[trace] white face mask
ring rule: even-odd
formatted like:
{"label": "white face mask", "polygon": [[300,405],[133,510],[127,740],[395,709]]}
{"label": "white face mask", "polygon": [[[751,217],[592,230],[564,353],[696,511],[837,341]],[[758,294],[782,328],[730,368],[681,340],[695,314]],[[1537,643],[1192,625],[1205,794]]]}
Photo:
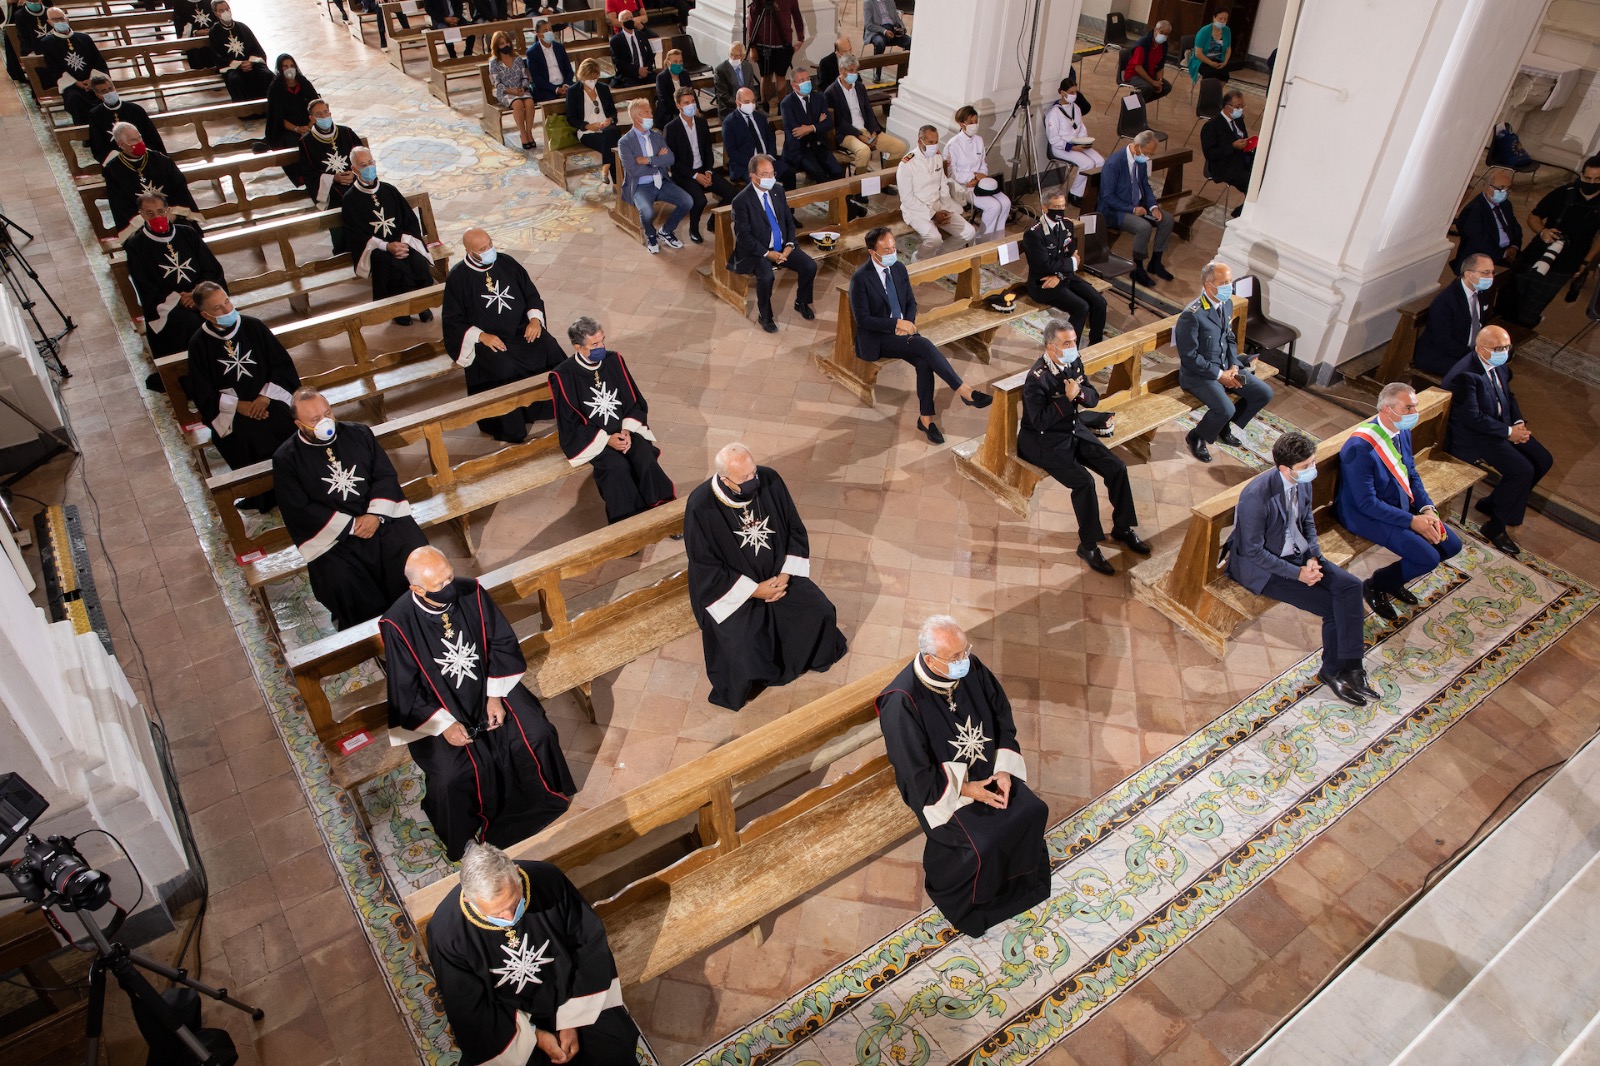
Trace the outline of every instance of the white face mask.
{"label": "white face mask", "polygon": [[978,123],[970,123],[963,126],[963,132],[970,137],[976,137],[978,133]]}
{"label": "white face mask", "polygon": [[582,83],[587,90],[594,91],[598,83],[597,80],[584,80]]}
{"label": "white face mask", "polygon": [[753,102],[748,102],[739,105],[739,110],[746,115],[752,115],[756,109],[756,104]]}
{"label": "white face mask", "polygon": [[932,145],[924,145],[923,150],[926,156],[930,158],[938,157],[939,151],[939,147],[936,143]]}

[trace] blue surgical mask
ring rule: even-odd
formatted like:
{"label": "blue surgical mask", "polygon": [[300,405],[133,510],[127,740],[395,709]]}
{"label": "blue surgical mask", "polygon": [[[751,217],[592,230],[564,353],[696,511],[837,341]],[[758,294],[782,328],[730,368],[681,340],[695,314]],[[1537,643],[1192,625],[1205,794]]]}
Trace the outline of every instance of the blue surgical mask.
{"label": "blue surgical mask", "polygon": [[587,351],[586,357],[590,363],[596,364],[602,361],[606,358],[608,351],[604,344],[590,347]]}
{"label": "blue surgical mask", "polygon": [[116,108],[120,103],[120,95],[113,91],[105,94],[102,98],[102,102],[109,108]]}
{"label": "blue surgical mask", "polygon": [[880,256],[880,264],[884,267],[890,267],[894,265],[898,262],[898,257],[897,252],[891,252]]}
{"label": "blue surgical mask", "polygon": [[1493,277],[1479,277],[1474,284],[1475,291],[1483,292],[1489,290],[1492,286],[1494,281]]}
{"label": "blue surgical mask", "polygon": [[855,72],[849,72],[844,75],[845,83],[850,86],[854,86],[858,80],[859,75]]}
{"label": "blue surgical mask", "polygon": [[1315,480],[1317,473],[1317,467],[1313,461],[1312,465],[1304,469],[1295,471],[1295,477],[1297,481],[1302,484],[1308,484]]}
{"label": "blue surgical mask", "polygon": [[970,657],[964,657],[960,659],[944,663],[945,675],[952,680],[958,680],[966,677],[970,670]]}
{"label": "blue surgical mask", "polygon": [[1135,157],[1135,160],[1138,165],[1149,167],[1150,163],[1150,157],[1141,154]]}
{"label": "blue surgical mask", "polygon": [[544,44],[549,45],[555,43],[555,34],[550,31],[546,31],[540,36]]}
{"label": "blue surgical mask", "polygon": [[1494,350],[1490,352],[1489,363],[1490,366],[1497,367],[1504,365],[1508,361],[1510,353],[1510,348]]}
{"label": "blue surgical mask", "polygon": [[1397,429],[1401,431],[1408,431],[1414,428],[1418,423],[1421,415],[1417,412],[1413,412],[1401,416],[1397,422]]}
{"label": "blue surgical mask", "polygon": [[764,191],[769,191],[776,185],[776,179],[773,177],[764,177],[756,179],[759,188]]}
{"label": "blue surgical mask", "polygon": [[216,326],[224,330],[232,329],[239,323],[240,319],[239,312],[235,309],[216,317],[215,322]]}
{"label": "blue surgical mask", "polygon": [[1163,34],[1154,34],[1154,40],[1156,44],[1164,44],[1167,40],[1167,35]]}
{"label": "blue surgical mask", "polygon": [[495,262],[497,258],[497,249],[491,246],[477,255],[479,262],[485,266],[489,266]]}
{"label": "blue surgical mask", "polygon": [[29,2],[24,5],[30,13],[37,14],[44,10],[42,3]]}
{"label": "blue surgical mask", "polygon": [[53,29],[59,33],[65,34],[70,32],[70,23],[66,21],[58,21],[53,24]]}
{"label": "blue surgical mask", "polygon": [[516,925],[524,915],[526,907],[526,898],[524,895],[519,901],[514,916],[510,919],[499,918],[485,914],[484,919],[498,928],[510,928]]}
{"label": "blue surgical mask", "polygon": [[325,416],[313,426],[312,434],[315,440],[324,443],[331,441],[334,437],[336,432],[336,420],[330,416]]}
{"label": "blue surgical mask", "polygon": [[684,106],[682,110],[683,115],[688,118],[693,118],[697,113],[697,105],[692,103]]}
{"label": "blue surgical mask", "polygon": [[797,90],[800,95],[805,96],[811,92],[812,84],[811,80],[807,80],[802,82],[798,85]]}
{"label": "blue surgical mask", "polygon": [[640,128],[646,131],[653,129],[654,122],[652,117],[644,117],[640,123]]}
{"label": "blue surgical mask", "polygon": [[1491,190],[1490,194],[1490,198],[1493,203],[1498,204],[1504,202],[1507,198],[1509,190],[1496,188]]}
{"label": "blue surgical mask", "polygon": [[1234,287],[1231,282],[1217,285],[1216,298],[1219,300],[1227,300],[1231,299],[1234,293]]}
{"label": "blue surgical mask", "polygon": [[358,175],[362,182],[370,185],[377,182],[378,172],[376,165],[369,165],[359,168]]}
{"label": "blue surgical mask", "polygon": [[1059,359],[1059,363],[1064,367],[1069,365],[1076,361],[1079,357],[1079,349],[1076,346],[1062,349]]}
{"label": "blue surgical mask", "polygon": [[332,131],[334,127],[334,123],[330,116],[315,119],[315,126],[320,132],[325,133]]}
{"label": "blue surgical mask", "polygon": [[1231,118],[1237,121],[1244,117],[1244,108],[1237,107],[1231,110]]}

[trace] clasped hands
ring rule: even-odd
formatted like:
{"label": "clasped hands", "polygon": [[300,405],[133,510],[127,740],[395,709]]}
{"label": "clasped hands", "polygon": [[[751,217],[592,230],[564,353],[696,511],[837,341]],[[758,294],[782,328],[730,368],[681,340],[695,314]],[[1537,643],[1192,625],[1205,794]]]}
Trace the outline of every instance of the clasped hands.
{"label": "clasped hands", "polygon": [[610,435],[608,439],[608,446],[622,454],[626,454],[631,449],[631,432],[627,430],[619,430],[618,432]]}
{"label": "clasped hands", "polygon": [[1003,810],[1007,808],[1012,785],[1011,774],[1001,771],[986,779],[966,782],[959,791],[962,796],[996,809]]}
{"label": "clasped hands", "polygon": [[1521,444],[1526,442],[1531,439],[1532,435],[1526,425],[1521,422],[1512,426],[1510,430],[1509,439],[1513,444]]}
{"label": "clasped hands", "polygon": [[408,257],[410,253],[410,249],[403,241],[392,241],[387,243],[386,250],[397,259],[404,259]]}
{"label": "clasped hands", "polygon": [[[506,343],[496,335],[484,332],[479,335],[477,342],[483,345],[491,351],[502,352],[506,350]],[[524,332],[524,340],[530,343],[538,339],[542,332],[542,324],[536,317],[529,320]]]}
{"label": "clasped hands", "polygon": [[545,1030],[538,1030],[536,1040],[538,1048],[557,1066],[568,1062],[577,1054],[579,1047],[576,1029],[568,1028],[556,1033]]}
{"label": "clasped hands", "polygon": [[1444,524],[1433,509],[1429,508],[1423,512],[1413,515],[1410,524],[1411,529],[1431,544],[1437,544],[1443,541],[1445,534]]}
{"label": "clasped hands", "polygon": [[[487,703],[487,729],[492,730],[497,729],[505,722],[506,710],[503,699],[491,697]],[[444,731],[443,736],[446,741],[453,746],[462,747],[469,745],[473,739],[472,734],[460,722],[454,722]]]}
{"label": "clasped hands", "polygon": [[754,597],[769,603],[775,602],[783,597],[786,593],[789,580],[789,574],[781,573],[760,583],[752,593]]}
{"label": "clasped hands", "polygon": [[911,336],[916,334],[917,330],[914,322],[904,319],[897,319],[895,325],[895,333],[899,336]]}
{"label": "clasped hands", "polygon": [[266,395],[262,394],[251,400],[238,402],[236,412],[254,420],[261,420],[267,417],[270,401]]}

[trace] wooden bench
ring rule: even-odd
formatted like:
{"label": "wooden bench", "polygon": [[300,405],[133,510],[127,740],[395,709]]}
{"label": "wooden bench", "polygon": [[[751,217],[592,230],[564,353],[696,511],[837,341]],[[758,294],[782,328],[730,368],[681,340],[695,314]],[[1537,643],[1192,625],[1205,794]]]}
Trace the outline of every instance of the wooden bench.
{"label": "wooden bench", "polygon": [[[151,43],[161,39],[172,26],[172,14],[165,10],[150,11],[137,10],[111,16],[102,14],[69,16],[74,31],[88,33],[99,46]],[[20,36],[14,23],[6,22],[5,33],[15,55],[20,57],[24,54],[20,44]]]}
{"label": "wooden bench", "polygon": [[[1109,447],[1126,446],[1142,459],[1148,459],[1150,442],[1158,429],[1200,405],[1178,387],[1176,369],[1150,379],[1143,376],[1143,357],[1169,344],[1177,316],[1172,316],[1085,348],[1081,354],[1085,372],[1091,378],[1109,371],[1109,383],[1101,392],[1101,401],[1096,410],[1116,412],[1115,433],[1105,441]],[[953,449],[957,468],[1021,517],[1027,518],[1035,488],[1050,475],[1017,455],[1022,389],[1029,369],[990,384],[993,399],[984,435],[959,444]],[[1233,322],[1239,346],[1243,350],[1247,302],[1235,300]],[[1274,368],[1257,359],[1252,371],[1264,379],[1276,375]]]}
{"label": "wooden bench", "polygon": [[[248,152],[257,137],[253,131],[244,130],[242,140],[218,140],[222,133],[207,128],[213,124],[237,127],[243,124],[243,116],[260,112],[263,106],[260,100],[202,105],[191,108],[151,112],[148,117],[166,141],[180,131],[191,134],[198,144],[193,146],[169,148],[168,155],[176,162],[212,161],[228,154]],[[77,184],[93,183],[101,180],[101,160],[84,159],[78,149],[88,140],[88,126],[75,125],[54,128],[53,135]]]}
{"label": "wooden bench", "polygon": [[[566,816],[535,837],[508,848],[514,858],[548,860],[568,873],[602,918],[623,985],[637,986],[743,931],[754,930],[760,920],[916,832],[918,822],[900,798],[886,755],[858,755],[881,736],[874,707],[878,694],[903,667],[895,663],[847,685],[594,808]],[[751,817],[752,802],[772,794],[774,777],[788,784],[848,758],[861,763],[833,781],[813,787],[772,811]],[[406,896],[404,904],[420,931],[458,880],[453,874]],[[609,877],[599,868],[621,856],[634,856],[664,835],[682,839],[687,829],[694,851],[657,850]]]}
{"label": "wooden bench", "polygon": [[[541,701],[571,691],[593,723],[592,684],[602,676],[697,629],[688,600],[686,566],[681,553],[600,591],[621,594],[600,596],[571,592],[573,582],[683,531],[684,497],[490,571],[478,580],[510,618],[514,603],[533,600],[539,629],[519,640],[529,668],[523,680]],[[386,685],[381,679],[330,698],[324,686],[328,680],[368,662],[382,663],[384,651],[376,618],[289,652],[288,660],[310,720],[327,753],[335,785],[353,794],[362,784],[409,762],[407,749],[388,743]],[[346,755],[343,742],[361,731],[374,741]],[[352,800],[365,823],[365,812],[352,794]]]}
{"label": "wooden bench", "polygon": [[[518,53],[525,52],[527,36],[531,34],[533,22],[528,18],[469,24],[448,28],[423,30],[423,37],[429,60],[428,80],[430,93],[450,107],[452,83],[468,79],[478,81],[480,65],[486,68],[489,56],[464,55],[465,42],[471,38],[481,38],[486,52],[494,33],[506,32]],[[462,45],[462,53],[454,57],[448,56],[447,45]]]}
{"label": "wooden bench", "polygon": [[[1025,281],[1011,279],[996,289],[985,284],[983,267],[1000,264],[1000,251],[1008,245],[1021,243],[1017,238],[1002,238],[913,262],[906,267],[913,287],[952,275],[956,280],[954,298],[950,303],[918,310],[917,330],[938,347],[960,349],[987,365],[991,361],[990,345],[995,332],[1023,315],[1046,308],[1027,298]],[[883,362],[869,362],[858,358],[855,348],[856,332],[847,283],[838,287],[839,314],[837,330],[831,347],[816,357],[820,370],[869,405],[875,405],[875,384]],[[1016,295],[1018,308],[1010,313],[995,312],[988,305],[988,300],[1007,291]],[[1082,275],[1091,285],[1102,291],[1108,286],[1102,280]]]}
{"label": "wooden bench", "polygon": [[[100,52],[121,97],[142,103],[151,112],[169,109],[168,98],[200,94],[227,95],[218,68],[189,69],[185,54],[203,45],[191,39],[163,40],[159,41],[101,47]],[[55,85],[46,86],[41,82],[42,55],[21,56],[21,64],[43,115],[52,126],[71,124]]]}
{"label": "wooden bench", "polygon": [[[259,154],[241,153],[215,160],[181,165],[180,169],[198,203],[205,199],[202,187],[210,183],[218,202],[201,204],[200,216],[208,225],[215,222],[252,222],[277,215],[307,213],[314,206],[303,190],[291,184],[285,174],[278,189],[265,193],[252,189],[247,178],[297,163],[301,157],[298,149],[283,149]],[[120,248],[122,227],[110,218],[108,190],[102,181],[78,186],[78,193],[103,252],[110,254]]]}
{"label": "wooden bench", "polygon": [[81,1059],[89,1000],[86,987],[80,988],[64,979],[51,959],[64,949],[41,911],[30,905],[0,916],[0,973],[20,972],[14,983],[26,991],[8,996],[11,1001],[4,1011],[5,1033],[0,1038],[0,1057],[10,1066],[39,1066]]}
{"label": "wooden bench", "polygon": [[[1160,178],[1161,192],[1157,201],[1163,209],[1172,213],[1175,220],[1173,233],[1181,239],[1189,239],[1193,223],[1213,202],[1197,197],[1185,184],[1185,167],[1193,158],[1193,151],[1187,148],[1164,150],[1151,159],[1151,179]],[[1088,182],[1080,208],[1080,213],[1096,212],[1101,169],[1085,172]],[[1108,244],[1120,230],[1113,225],[1108,236]],[[1110,225],[1109,216],[1103,216]]]}
{"label": "wooden bench", "polygon": [[[1259,616],[1278,601],[1253,594],[1232,580],[1218,563],[1226,532],[1232,527],[1237,503],[1245,482],[1194,506],[1182,546],[1151,557],[1132,569],[1133,588],[1136,598],[1163,613],[1219,658],[1225,655],[1227,643],[1239,623]],[[1442,447],[1451,401],[1449,392],[1431,387],[1418,396],[1420,421],[1411,431],[1418,472],[1429,493],[1443,512],[1448,501],[1473,486],[1483,475],[1483,470],[1446,455]],[[1319,444],[1315,453],[1319,474],[1312,491],[1322,554],[1335,565],[1346,566],[1371,544],[1334,523],[1332,511],[1338,481],[1339,449],[1354,431],[1354,426]]]}
{"label": "wooden bench", "polygon": [[[1441,384],[1441,376],[1420,369],[1412,365],[1416,344],[1426,325],[1431,306],[1440,289],[1417,297],[1397,307],[1398,318],[1392,335],[1377,366],[1367,374],[1355,380],[1370,387],[1397,381],[1413,381],[1436,385]],[[1524,327],[1495,318],[1495,307],[1510,271],[1504,266],[1497,268],[1489,293],[1489,312],[1482,321],[1486,326],[1492,321],[1508,331],[1514,343],[1521,343],[1534,333]],[[1452,280],[1448,285],[1460,285],[1459,280]],[[1463,357],[1467,350],[1463,345]]]}
{"label": "wooden bench", "polygon": [[[570,181],[573,169],[571,165],[572,160],[585,156],[599,160],[599,154],[581,143],[555,151],[546,144],[539,160],[541,172],[564,190],[570,191]],[[613,102],[617,109],[619,125],[626,127],[626,110],[629,103],[637,98],[652,102],[655,97],[654,84],[627,87],[612,90]],[[535,119],[536,129],[542,129],[547,118],[552,114],[565,115],[565,98],[540,102]],[[502,136],[504,128],[504,115],[500,115]]]}
{"label": "wooden bench", "polygon": [[[379,4],[379,10],[384,23],[387,44],[386,51],[390,64],[405,73],[406,69],[407,50],[426,48],[425,32],[430,24],[421,0],[398,0],[398,2],[387,2]],[[410,26],[402,25],[400,18],[403,14]]]}
{"label": "wooden bench", "polygon": [[[334,209],[289,216],[230,230],[206,238],[206,245],[217,256],[250,250],[260,256],[263,270],[252,275],[231,271],[228,286],[235,308],[247,311],[275,300],[286,299],[298,314],[310,315],[310,294],[321,285],[306,283],[341,284],[351,280],[352,259],[348,252],[301,261],[292,241],[329,234],[342,226],[341,211]],[[443,283],[450,264],[450,252],[440,239],[429,194],[415,193],[406,198],[421,220],[424,242],[432,253],[434,278]],[[132,284],[126,257],[118,254],[111,262],[113,279],[131,320],[142,333],[144,326],[142,311]],[[266,249],[276,248],[278,266],[268,267]]]}

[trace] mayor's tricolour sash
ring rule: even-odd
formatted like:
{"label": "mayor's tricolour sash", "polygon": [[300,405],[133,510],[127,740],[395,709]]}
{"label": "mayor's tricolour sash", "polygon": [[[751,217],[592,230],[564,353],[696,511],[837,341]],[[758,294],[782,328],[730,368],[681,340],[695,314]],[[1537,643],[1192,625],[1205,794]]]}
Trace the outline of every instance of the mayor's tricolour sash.
{"label": "mayor's tricolour sash", "polygon": [[1370,445],[1403,491],[1408,500],[1414,499],[1409,480],[1409,473],[1403,460],[1402,454],[1394,437],[1376,418],[1358,426],[1352,432],[1352,436],[1365,441]]}

